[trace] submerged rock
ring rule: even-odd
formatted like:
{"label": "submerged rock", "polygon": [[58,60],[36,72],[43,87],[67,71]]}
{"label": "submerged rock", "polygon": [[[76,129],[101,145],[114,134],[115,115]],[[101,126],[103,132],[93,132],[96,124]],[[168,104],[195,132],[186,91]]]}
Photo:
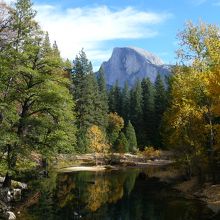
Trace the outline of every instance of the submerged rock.
{"label": "submerged rock", "polygon": [[207,202],[209,208],[213,210],[213,211],[217,213],[218,212],[220,212],[220,184],[216,185],[210,185],[212,186],[207,185],[203,190],[201,194],[201,197],[202,195],[204,201]]}

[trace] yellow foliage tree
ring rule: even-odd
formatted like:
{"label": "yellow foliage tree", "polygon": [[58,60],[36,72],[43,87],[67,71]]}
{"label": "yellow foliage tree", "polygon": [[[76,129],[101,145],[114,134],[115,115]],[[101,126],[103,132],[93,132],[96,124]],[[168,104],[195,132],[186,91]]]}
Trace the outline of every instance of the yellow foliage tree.
{"label": "yellow foliage tree", "polygon": [[[109,150],[109,144],[107,143],[105,135],[103,131],[96,125],[92,125],[87,131],[87,137],[89,141],[89,146],[90,150],[96,153],[107,153]],[[96,166],[97,164],[97,155],[96,157]]]}
{"label": "yellow foliage tree", "polygon": [[[219,118],[220,116],[220,37],[219,35],[220,29],[218,29],[218,37],[211,37],[207,39],[205,41],[209,58],[210,59],[210,63],[208,75],[206,82],[207,84],[207,89],[210,97],[212,98],[213,102],[212,110],[213,114],[214,117]],[[220,160],[220,126],[219,124],[215,124],[213,133],[215,134],[215,137],[213,137],[214,141],[214,147],[213,145],[214,150],[214,154],[217,155],[217,160]]]}
{"label": "yellow foliage tree", "polygon": [[[169,147],[175,150],[178,159],[184,167],[186,174],[190,177],[192,173],[193,162],[199,158],[201,158],[204,150],[204,146],[206,142],[208,133],[206,125],[207,125],[204,115],[206,111],[205,106],[199,104],[199,100],[202,95],[200,90],[202,85],[201,76],[191,72],[187,73],[190,70],[182,69],[177,69],[173,79],[172,90],[171,94],[172,100],[171,104],[168,110],[165,114],[164,119],[166,126],[164,130],[164,135],[166,143]],[[199,166],[199,163],[195,165]]]}
{"label": "yellow foliage tree", "polygon": [[108,116],[108,124],[107,131],[109,143],[110,143],[113,148],[116,141],[119,136],[120,131],[121,131],[124,126],[124,121],[122,117],[121,117],[116,113],[110,113]]}
{"label": "yellow foliage tree", "polygon": [[[182,156],[180,157],[186,165],[189,175],[191,175],[192,171],[191,169],[197,167],[201,171],[201,167],[205,165],[208,157],[209,161],[209,164],[213,164],[214,146],[218,138],[215,134],[219,126],[215,121],[215,116],[219,116],[220,110],[219,105],[220,83],[219,63],[220,57],[220,44],[219,29],[215,26],[202,23],[196,26],[189,22],[184,31],[179,34],[181,48],[178,52],[179,58],[181,58],[181,62],[186,64],[174,68],[174,75],[172,80],[171,97],[172,99],[169,110],[165,114],[165,120],[167,125],[165,129],[165,135],[168,144],[178,150]],[[213,165],[210,169],[214,170]]]}

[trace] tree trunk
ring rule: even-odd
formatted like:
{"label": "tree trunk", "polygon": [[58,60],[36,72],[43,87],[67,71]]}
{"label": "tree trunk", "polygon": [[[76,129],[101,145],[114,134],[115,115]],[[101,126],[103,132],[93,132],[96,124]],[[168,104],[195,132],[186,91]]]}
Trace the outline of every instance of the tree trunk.
{"label": "tree trunk", "polygon": [[47,158],[43,157],[42,159],[42,163],[43,173],[44,177],[48,177],[48,165]]}
{"label": "tree trunk", "polygon": [[2,187],[5,188],[6,187],[10,188],[11,186],[11,177],[7,171]]}
{"label": "tree trunk", "polygon": [[11,187],[11,181],[12,177],[13,176],[9,175],[9,171],[13,170],[15,168],[17,160],[17,156],[14,153],[12,149],[12,146],[11,145],[7,145],[7,173],[6,173],[4,181],[2,187]]}
{"label": "tree trunk", "polygon": [[209,143],[210,141],[209,145],[210,143],[209,150],[209,156],[208,154],[209,158],[210,168],[212,170],[210,170],[212,177],[212,182],[215,183],[216,181],[215,169],[214,152],[214,135],[213,128],[212,117],[210,109],[208,107],[208,116],[207,114],[208,118],[210,127],[210,136]]}
{"label": "tree trunk", "polygon": [[97,155],[95,151],[95,159],[96,167],[98,164],[97,159]]}

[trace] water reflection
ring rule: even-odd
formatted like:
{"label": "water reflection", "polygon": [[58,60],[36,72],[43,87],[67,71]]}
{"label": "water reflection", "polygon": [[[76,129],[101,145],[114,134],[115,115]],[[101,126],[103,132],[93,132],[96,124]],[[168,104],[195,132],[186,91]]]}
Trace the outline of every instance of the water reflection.
{"label": "water reflection", "polygon": [[208,219],[212,214],[210,210],[206,208],[203,204],[196,200],[185,199],[177,192],[173,190],[166,184],[160,182],[155,178],[149,178],[148,172],[156,172],[155,169],[143,172],[142,170],[134,169],[129,169],[125,170],[97,173],[91,172],[78,172],[72,173],[54,174],[47,180],[41,181],[40,186],[41,195],[37,203],[26,210],[20,219],[27,220],[37,219],[42,220],[58,219],[67,220],[72,219],[99,220],[188,220]]}

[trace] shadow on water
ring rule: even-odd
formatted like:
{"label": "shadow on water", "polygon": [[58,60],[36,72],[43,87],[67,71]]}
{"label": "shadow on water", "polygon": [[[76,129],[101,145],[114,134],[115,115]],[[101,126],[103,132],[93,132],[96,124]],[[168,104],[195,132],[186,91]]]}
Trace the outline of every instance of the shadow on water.
{"label": "shadow on water", "polygon": [[[172,189],[168,184],[160,182],[157,178],[151,178],[147,175],[148,171],[144,171],[139,169],[126,169],[124,170],[118,170],[102,172],[80,172],[56,174],[56,173],[51,174],[49,179],[43,180],[32,187],[40,193],[38,198],[33,204],[27,205],[21,212],[21,216],[17,219],[28,220],[70,220],[74,219],[95,220],[193,220],[218,219],[210,217],[214,215],[203,203],[197,200],[189,199],[184,198],[180,193]],[[155,172],[158,170],[154,169],[150,172]]]}

